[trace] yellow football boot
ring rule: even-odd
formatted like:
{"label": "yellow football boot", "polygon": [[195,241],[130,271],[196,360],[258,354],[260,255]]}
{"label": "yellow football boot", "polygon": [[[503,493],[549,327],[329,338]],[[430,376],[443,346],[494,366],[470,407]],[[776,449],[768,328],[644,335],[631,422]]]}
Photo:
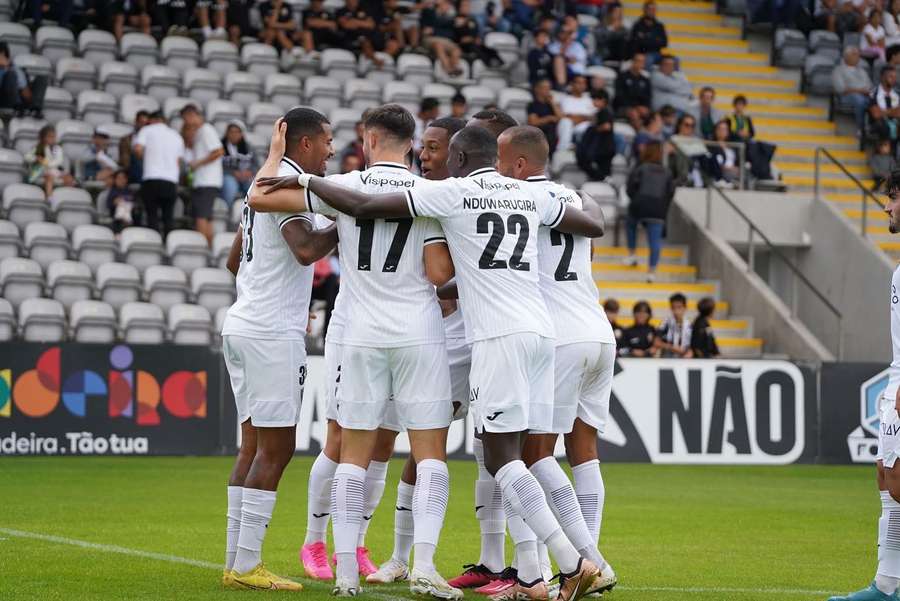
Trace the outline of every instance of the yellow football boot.
{"label": "yellow football boot", "polygon": [[245,588],[263,590],[273,590],[302,591],[303,587],[300,583],[275,575],[265,568],[264,564],[260,563],[255,568],[244,574],[233,573],[233,582],[239,588]]}
{"label": "yellow football boot", "polygon": [[224,569],[222,577],[222,584],[224,588],[229,589],[244,589],[245,587],[240,585],[235,582],[235,577],[236,573],[234,570]]}

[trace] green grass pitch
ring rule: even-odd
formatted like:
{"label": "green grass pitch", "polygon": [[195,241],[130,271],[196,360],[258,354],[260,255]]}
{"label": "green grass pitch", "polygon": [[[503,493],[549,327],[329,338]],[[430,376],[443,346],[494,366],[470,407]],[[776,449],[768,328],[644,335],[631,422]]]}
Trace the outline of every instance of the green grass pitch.
{"label": "green grass pitch", "polygon": [[[868,583],[874,571],[876,522],[880,511],[872,467],[795,466],[791,467],[690,467],[617,464],[603,466],[607,492],[601,548],[617,570],[621,586],[603,598],[613,601],[823,600],[833,593],[854,590]],[[225,485],[230,458],[1,458],[0,471],[0,600],[234,599],[287,594],[221,590],[216,565],[222,560],[224,539]],[[297,554],[305,529],[306,483],[311,457],[296,457],[285,474],[264,548],[264,559],[277,574],[300,576]],[[451,462],[451,502],[437,555],[438,567],[448,577],[458,574],[462,564],[477,560],[478,532],[473,513],[474,462]],[[392,461],[385,498],[369,529],[368,544],[377,563],[391,551],[395,486],[403,460]],[[365,599],[411,599],[408,589],[399,586],[366,588]],[[198,560],[201,566],[114,552],[109,546]],[[328,599],[329,586],[305,581],[306,590],[298,595],[307,600]],[[37,539],[24,533],[60,537]],[[101,546],[78,546],[77,540]]]}

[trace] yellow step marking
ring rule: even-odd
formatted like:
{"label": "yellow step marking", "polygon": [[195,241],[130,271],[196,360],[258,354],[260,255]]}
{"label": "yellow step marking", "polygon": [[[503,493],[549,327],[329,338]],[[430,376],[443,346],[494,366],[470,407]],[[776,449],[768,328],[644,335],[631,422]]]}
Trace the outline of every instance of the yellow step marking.
{"label": "yellow step marking", "polygon": [[[690,76],[691,82],[696,84],[700,82],[711,82],[717,87],[721,85],[725,85],[753,87],[755,86],[759,87],[764,86],[794,90],[798,90],[798,84],[794,81],[782,79],[722,76],[715,74],[704,75],[700,74],[695,74]],[[745,95],[750,96],[755,96],[765,92],[758,92],[754,89],[746,92]]]}
{"label": "yellow step marking", "polygon": [[876,244],[883,250],[887,252],[896,252],[900,251],[900,242],[880,242]]}
{"label": "yellow step marking", "polygon": [[755,127],[758,132],[762,132],[774,130],[779,131],[784,131],[785,129],[798,130],[813,130],[822,133],[834,133],[834,124],[826,121],[788,119],[783,119],[776,117],[753,117],[753,122]]}
{"label": "yellow step marking", "polygon": [[[867,220],[887,223],[888,218],[885,212],[872,207],[865,212]],[[864,213],[862,209],[846,208],[842,211],[847,218],[856,219],[862,219]]]}
{"label": "yellow step marking", "polygon": [[[810,147],[779,147],[776,156],[780,157],[787,156],[791,157],[814,158],[815,154],[815,149]],[[858,150],[842,149],[829,149],[830,153],[839,160],[866,160],[866,154]]]}
{"label": "yellow step marking", "polygon": [[[768,65],[739,64],[719,62],[705,62],[690,60],[680,60],[681,69],[688,75],[695,73],[699,76],[702,76],[702,71],[708,71],[726,73],[751,73],[765,75],[779,74],[779,69]],[[708,52],[703,51],[702,56],[709,56]],[[747,56],[743,54],[739,56]]]}
{"label": "yellow step marking", "polygon": [[[709,321],[711,326],[714,330],[748,329],[749,323],[747,320],[732,320],[728,319],[720,320],[714,319]],[[618,326],[629,327],[635,323],[633,317],[621,317],[617,319]],[[658,327],[663,323],[663,319],[659,318],[653,318],[649,321],[654,327]]]}
{"label": "yellow step marking", "polygon": [[[713,46],[716,50],[720,48],[726,48],[728,53],[737,48],[748,49],[749,45],[747,41],[739,39],[710,38],[699,36],[675,36],[669,35],[668,40],[670,46],[669,50],[677,54],[684,52],[670,47],[672,46],[685,45],[692,45]],[[720,54],[717,50],[716,55],[725,59],[726,55]],[[760,56],[765,56],[768,63],[768,55],[757,54]],[[709,51],[705,51],[704,56],[709,56]]]}
{"label": "yellow step marking", "polygon": [[[640,264],[636,266],[630,266],[623,263],[595,262],[592,267],[592,271],[619,272],[635,272],[646,273],[648,270],[648,266],[644,264]],[[684,265],[658,264],[657,269],[658,273],[675,274],[696,275],[696,266]]]}
{"label": "yellow step marking", "polygon": [[690,24],[674,22],[666,24],[667,32],[676,33],[716,34],[731,35],[739,38],[741,34],[741,30],[736,27],[717,25]]}
{"label": "yellow step marking", "polygon": [[[721,89],[716,86],[716,97],[720,99],[730,99],[738,95],[743,95],[748,97],[751,103],[762,100],[786,102],[803,103],[807,101],[806,95],[795,92],[751,91],[740,89]],[[698,86],[694,91],[695,95],[699,97],[702,86]],[[753,111],[750,111],[751,116]]]}
{"label": "yellow step marking", "polygon": [[[680,11],[676,8],[657,10],[657,18],[668,25],[668,21],[677,19],[708,22],[711,23],[721,23],[722,16],[712,13],[705,13],[694,11]],[[643,13],[643,8],[638,6],[632,7],[626,6],[624,10],[624,16],[637,19],[641,17]]]}
{"label": "yellow step marking", "polygon": [[674,292],[679,291],[706,294],[715,294],[716,288],[715,284],[699,283],[661,282],[653,283],[622,281],[601,280],[597,282],[598,287],[602,289],[624,289],[651,292]]}
{"label": "yellow step marking", "polygon": [[[683,48],[670,46],[666,51],[681,58],[689,57],[696,58],[708,59],[712,56],[719,59],[742,61],[746,61],[740,64],[746,64],[747,61],[753,61],[763,65],[767,65],[769,60],[767,55],[759,53],[753,53],[737,49],[740,47],[730,47],[726,50],[699,48]],[[728,63],[722,62],[721,65],[728,65]]]}
{"label": "yellow step marking", "polygon": [[[629,251],[627,247],[615,246],[594,246],[594,256],[602,255],[610,255],[624,257],[628,255]],[[686,252],[680,248],[676,248],[664,247],[661,251],[661,257],[670,258],[683,258]],[[640,257],[645,257],[649,256],[649,249],[646,247],[638,247],[634,253]]]}
{"label": "yellow step marking", "polygon": [[759,338],[723,338],[717,337],[716,340],[719,348],[728,347],[756,348],[761,349],[763,345],[763,340]]}
{"label": "yellow step marking", "polygon": [[[825,187],[831,187],[857,189],[856,183],[852,179],[845,177],[828,177],[820,178],[820,184]],[[787,175],[783,175],[783,181],[789,185],[802,186],[815,186],[815,180],[814,176]],[[872,183],[871,180],[864,179],[860,181],[865,186],[871,187]]]}
{"label": "yellow step marking", "polygon": [[[851,136],[843,136],[784,132],[780,133],[772,132],[765,137],[767,141],[792,143],[790,142],[800,142],[820,144],[824,146],[838,144],[851,145],[858,144],[858,139]],[[782,148],[778,148],[779,154]]]}
{"label": "yellow step marking", "polygon": [[[781,171],[802,171],[813,175],[815,171],[815,164],[806,162],[794,162],[776,161],[775,164]],[[852,174],[867,177],[871,176],[871,169],[866,165],[845,165],[846,169]],[[844,175],[843,171],[837,166],[832,164],[827,164],[820,167],[821,172],[828,174],[839,175]]]}
{"label": "yellow step marking", "polygon": [[[757,94],[753,93],[749,93],[744,96],[748,96],[751,103],[749,114],[756,120],[756,113],[764,114],[768,117],[774,114],[781,118],[781,116],[800,115],[824,119],[828,118],[826,109],[817,107],[803,106],[771,105],[753,105],[753,97]],[[715,108],[730,113],[733,109],[731,102],[720,101],[714,103]],[[800,123],[804,123],[809,120],[799,120],[795,119],[794,122]]]}
{"label": "yellow step marking", "polygon": [[[846,192],[830,193],[824,194],[824,199],[828,201],[838,203],[857,204],[861,205],[863,193],[861,192]],[[877,207],[871,197],[866,196],[866,201],[871,212],[878,212],[882,210]],[[875,194],[876,198],[880,199],[884,203],[888,200],[884,194]]]}

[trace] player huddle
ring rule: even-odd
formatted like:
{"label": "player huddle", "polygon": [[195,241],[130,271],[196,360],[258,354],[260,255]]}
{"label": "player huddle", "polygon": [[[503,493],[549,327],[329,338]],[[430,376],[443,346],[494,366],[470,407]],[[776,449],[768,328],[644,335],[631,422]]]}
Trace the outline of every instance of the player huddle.
{"label": "player huddle", "polygon": [[[399,105],[383,105],[364,114],[364,150],[368,169],[324,178],[325,163],[333,154],[330,124],[315,109],[293,108],[275,125],[269,155],[245,201],[241,225],[229,257],[229,268],[237,275],[238,296],[223,325],[223,347],[241,423],[242,445],[229,481],[225,585],[232,588],[301,590],[300,584],[270,573],[261,562],[261,546],[275,503],[277,484],[293,453],[306,367],[304,340],[313,276],[312,263],[338,247],[342,283],[326,336],[327,441],[310,472],[307,534],[300,556],[308,577],[335,581],[334,596],[359,596],[361,575],[371,584],[408,580],[412,592],[442,599],[462,599],[462,588],[475,588],[497,600],[554,598],[569,601],[612,589],[616,575],[597,548],[605,492],[597,458],[597,434],[606,426],[616,341],[599,301],[591,270],[591,238],[603,235],[603,218],[593,201],[546,179],[548,148],[543,133],[495,110],[479,113],[467,124],[458,118],[437,119],[425,129],[420,157],[423,178],[409,172],[407,160],[416,126],[412,115]],[[481,556],[461,575],[447,582],[433,563],[450,491],[446,454],[447,428],[472,410],[476,429],[475,511],[481,532]],[[384,492],[387,466],[398,431],[408,433],[411,451],[398,486],[392,558],[376,568],[365,545],[366,528]],[[552,454],[561,433],[573,473],[574,486]],[[515,546],[514,567],[507,567],[503,541],[507,530]],[[326,553],[325,532],[331,519],[335,570]],[[550,555],[559,567],[558,584],[551,587]]]}

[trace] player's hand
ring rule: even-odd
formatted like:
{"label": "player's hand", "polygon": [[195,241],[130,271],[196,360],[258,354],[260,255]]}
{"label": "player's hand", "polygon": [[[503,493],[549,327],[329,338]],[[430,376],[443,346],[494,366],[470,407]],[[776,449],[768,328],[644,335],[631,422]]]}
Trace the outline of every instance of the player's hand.
{"label": "player's hand", "polygon": [[306,334],[311,336],[312,332],[312,320],[318,319],[317,318],[317,314],[312,312],[309,312],[308,319],[308,321],[306,329]]}
{"label": "player's hand", "polygon": [[285,140],[286,136],[286,123],[283,118],[279,118],[274,125],[269,150],[269,158],[276,157],[279,159],[284,156],[286,144]]}
{"label": "player's hand", "polygon": [[288,176],[268,177],[257,178],[256,182],[257,186],[265,188],[264,194],[269,194],[281,189],[300,189],[301,187],[298,181],[297,176],[293,175]]}

